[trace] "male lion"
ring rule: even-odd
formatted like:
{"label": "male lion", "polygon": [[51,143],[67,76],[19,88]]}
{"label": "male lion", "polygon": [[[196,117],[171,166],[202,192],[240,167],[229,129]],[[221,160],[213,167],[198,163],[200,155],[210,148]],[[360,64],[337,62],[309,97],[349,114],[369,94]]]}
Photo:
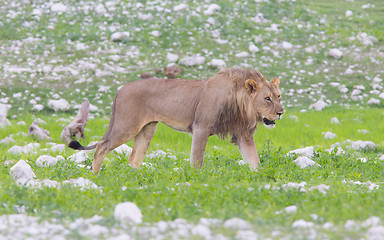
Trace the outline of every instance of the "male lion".
{"label": "male lion", "polygon": [[239,146],[239,150],[252,169],[257,169],[259,160],[253,136],[258,122],[262,122],[266,125],[274,127],[276,119],[280,118],[284,111],[280,102],[279,79],[275,78],[272,82],[268,82],[259,71],[237,68],[228,68],[220,71],[215,75],[206,80],[160,79],[147,79],[135,81],[127,84],[118,91],[113,102],[111,118],[107,132],[97,144],[85,147],[75,140],[68,144],[70,148],[81,150],[96,149],[91,169],[95,173],[99,172],[104,158],[111,150],[134,138],[133,150],[129,158],[130,165],[135,168],[139,168],[156,130],[159,121],[178,131],[192,133],[192,142],[190,162],[193,167],[202,168],[203,160],[207,141],[209,136],[216,134],[225,139],[229,133],[232,137],[231,141]]}

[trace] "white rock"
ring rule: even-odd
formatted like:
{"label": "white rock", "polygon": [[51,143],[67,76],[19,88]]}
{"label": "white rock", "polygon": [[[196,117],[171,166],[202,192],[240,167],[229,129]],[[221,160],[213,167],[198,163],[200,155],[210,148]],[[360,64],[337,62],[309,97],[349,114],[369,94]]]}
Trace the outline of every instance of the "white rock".
{"label": "white rock", "polygon": [[331,124],[340,124],[340,122],[337,117],[333,117],[330,121]]}
{"label": "white rock", "polygon": [[382,81],[382,79],[377,76],[375,78],[374,76],[373,82],[377,83],[381,83]]}
{"label": "white rock", "polygon": [[226,228],[232,229],[241,230],[251,229],[252,227],[248,222],[240,218],[235,218],[237,217],[233,218],[232,218],[225,221],[223,225]]}
{"label": "white rock", "polygon": [[365,221],[362,223],[363,228],[364,227],[378,226],[381,225],[381,219],[379,217],[375,216],[372,216],[370,217]]}
{"label": "white rock", "polygon": [[374,105],[380,104],[380,100],[375,98],[370,98],[372,99],[368,100],[367,104],[371,105],[376,104]]}
{"label": "white rock", "polygon": [[1,140],[0,141],[0,145],[3,144],[8,144],[13,142],[14,144],[15,140],[10,136],[8,136],[6,137]]}
{"label": "white rock", "polygon": [[138,18],[142,20],[150,21],[154,19],[153,18],[152,14],[148,13],[149,14],[144,14],[140,12],[138,14]]}
{"label": "white rock", "polygon": [[166,58],[167,61],[171,63],[173,63],[177,62],[177,61],[179,58],[180,57],[176,54],[170,53],[168,51]]}
{"label": "white rock", "polygon": [[258,47],[256,45],[252,44],[250,44],[248,49],[249,49],[250,52],[255,53],[260,51]]}
{"label": "white rock", "polygon": [[326,191],[328,191],[330,187],[324,184],[320,184],[320,185],[310,187],[308,190],[309,191],[317,190],[322,193],[326,193]]}
{"label": "white rock", "polygon": [[207,226],[199,224],[194,227],[193,227],[191,231],[193,235],[196,235],[202,237],[202,239],[207,239],[211,238],[211,233],[210,229]]}
{"label": "white rock", "polygon": [[338,136],[334,133],[330,132],[322,132],[323,136],[324,134],[324,139],[333,139],[337,137]]}
{"label": "white rock", "polygon": [[194,55],[196,56],[188,56],[181,59],[180,60],[179,62],[181,65],[190,66],[200,65],[204,63],[206,58],[198,55]]}
{"label": "white rock", "polygon": [[130,33],[128,32],[116,32],[111,35],[111,40],[115,42],[126,41],[128,41],[130,38]]}
{"label": "white rock", "polygon": [[359,141],[352,142],[351,147],[355,150],[369,150],[374,149],[376,148],[376,144],[374,142],[370,141],[366,141],[358,140]]}
{"label": "white rock", "polygon": [[109,59],[115,62],[117,62],[122,58],[118,55],[112,55],[108,57],[110,58]]}
{"label": "white rock", "polygon": [[36,161],[36,165],[40,167],[55,166],[57,165],[58,159],[57,159],[54,157],[47,155],[42,155],[41,157],[40,155]]}
{"label": "white rock", "polygon": [[11,147],[7,152],[11,154],[25,154],[34,153],[40,146],[40,144],[38,143],[30,143],[26,145],[21,147],[16,145]]}
{"label": "white rock", "polygon": [[210,4],[207,9],[207,10],[204,11],[204,13],[206,16],[210,16],[214,14],[217,11],[221,10],[221,7],[217,4],[213,3],[215,4]]}
{"label": "white rock", "polygon": [[316,166],[320,166],[320,165],[316,163],[316,162],[305,156],[301,156],[303,157],[300,157],[293,161],[298,166],[302,168],[306,168],[306,167],[315,165]]}
{"label": "white rock", "polygon": [[67,10],[67,6],[66,6],[62,3],[56,3],[51,6],[51,11],[54,12],[60,13],[68,11]]}
{"label": "white rock", "polygon": [[224,68],[226,65],[225,61],[224,61],[220,59],[212,59],[210,63],[211,65],[212,66],[218,68]]}
{"label": "white rock", "polygon": [[297,206],[293,205],[291,206],[286,207],[285,206],[284,211],[289,214],[292,213],[296,213],[297,211]]}
{"label": "white rock", "polygon": [[10,125],[10,123],[8,119],[7,118],[8,110],[10,107],[10,105],[6,104],[4,104],[0,103],[0,127],[3,127],[7,125]]}
{"label": "white rock", "polygon": [[329,105],[326,103],[321,99],[319,100],[315,103],[309,106],[309,109],[315,109],[316,111],[320,111],[327,106]]}
{"label": "white rock", "polygon": [[68,111],[70,106],[67,100],[63,99],[55,100],[48,100],[48,107],[52,109],[56,112],[61,111]]}
{"label": "white rock", "polygon": [[89,158],[86,152],[82,151],[75,153],[68,157],[68,160],[74,161],[76,163],[80,163],[85,161]]}
{"label": "white rock", "polygon": [[346,229],[350,231],[355,230],[356,230],[357,226],[358,227],[356,222],[353,220],[347,220],[344,226],[345,228]]}
{"label": "white rock", "polygon": [[140,210],[137,206],[137,205],[132,202],[123,202],[125,203],[120,203],[116,205],[114,212],[114,217],[119,220],[123,222],[130,222],[135,224],[139,224],[142,223],[142,214]]}
{"label": "white rock", "polygon": [[348,10],[345,12],[345,16],[348,17],[352,16],[353,14],[354,13],[350,10]]}
{"label": "white rock", "polygon": [[63,144],[56,144],[52,146],[50,150],[53,152],[60,152],[64,151],[66,146]]}
{"label": "white rock", "polygon": [[188,5],[184,3],[177,5],[173,7],[173,10],[176,12],[184,10],[188,8]]}
{"label": "white rock", "polygon": [[14,179],[23,182],[25,182],[36,177],[36,176],[31,167],[23,160],[19,160],[10,170],[10,173]]}
{"label": "white rock", "polygon": [[32,110],[41,111],[44,109],[44,106],[40,104],[37,104],[33,106]]}
{"label": "white rock", "polygon": [[161,32],[157,30],[153,30],[155,31],[151,31],[150,34],[155,37],[160,37],[161,36]]}
{"label": "white rock", "polygon": [[118,147],[113,150],[114,151],[119,154],[123,154],[128,155],[132,153],[132,148],[125,144],[122,144],[122,145]]}
{"label": "white rock", "polygon": [[315,225],[314,224],[313,222],[308,222],[302,219],[298,220],[294,222],[293,221],[292,227],[295,228],[311,228]]}
{"label": "white rock", "polygon": [[237,53],[235,56],[238,58],[244,58],[249,56],[249,53],[244,51],[243,52]]}
{"label": "white rock", "polygon": [[334,58],[337,59],[341,58],[343,55],[343,53],[338,49],[332,49],[329,51],[329,55]]}
{"label": "white rock", "polygon": [[281,48],[285,49],[286,50],[290,50],[294,47],[293,46],[291,43],[284,41],[281,43]]}
{"label": "white rock", "polygon": [[65,184],[69,184],[74,186],[75,187],[80,187],[80,190],[92,189],[96,189],[99,187],[96,184],[89,180],[81,177],[77,179],[72,179],[63,181],[62,183]]}
{"label": "white rock", "polygon": [[305,156],[310,157],[314,155],[314,147],[312,146],[308,147],[307,147],[294,150],[290,151],[289,151],[287,155],[291,155],[296,154],[300,156]]}
{"label": "white rock", "polygon": [[[258,239],[258,235],[254,232],[250,230],[239,230],[237,234],[235,239],[242,240],[256,240]],[[225,237],[224,239],[226,239]]]}
{"label": "white rock", "polygon": [[367,232],[367,240],[383,240],[384,238],[384,227],[382,226],[376,226],[369,228]]}

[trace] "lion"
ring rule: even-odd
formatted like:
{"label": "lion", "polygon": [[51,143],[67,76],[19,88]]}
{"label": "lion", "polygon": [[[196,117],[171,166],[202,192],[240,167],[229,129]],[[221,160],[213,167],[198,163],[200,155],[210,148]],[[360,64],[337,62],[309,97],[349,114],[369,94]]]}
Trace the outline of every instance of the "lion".
{"label": "lion", "polygon": [[129,157],[129,163],[134,168],[139,168],[156,130],[159,121],[176,130],[192,134],[192,141],[190,163],[192,167],[199,168],[203,167],[204,153],[209,135],[217,135],[223,138],[231,136],[231,142],[237,145],[243,158],[249,163],[251,169],[257,170],[260,161],[253,136],[258,123],[263,123],[267,126],[275,127],[275,120],[280,119],[284,111],[280,101],[279,79],[268,82],[259,71],[240,68],[228,68],[220,70],[217,74],[205,80],[163,79],[145,79],[131,82],[120,88],[114,99],[109,126],[103,138],[96,144],[84,147],[77,141],[70,142],[68,147],[79,150],[88,150],[96,148],[92,165],[90,170],[95,173],[99,173],[103,161],[107,154],[117,147],[130,140],[134,140],[132,153]]}

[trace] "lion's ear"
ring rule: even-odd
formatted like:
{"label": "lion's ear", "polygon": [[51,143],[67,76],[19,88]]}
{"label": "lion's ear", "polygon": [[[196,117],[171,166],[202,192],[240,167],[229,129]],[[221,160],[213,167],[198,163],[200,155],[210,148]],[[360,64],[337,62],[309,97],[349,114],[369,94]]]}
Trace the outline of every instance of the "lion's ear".
{"label": "lion's ear", "polygon": [[276,88],[278,88],[280,83],[279,79],[278,78],[274,78],[276,79],[273,79],[272,83],[274,84]]}
{"label": "lion's ear", "polygon": [[247,79],[245,83],[245,87],[248,93],[253,94],[260,90],[261,86],[260,84],[256,83],[256,81],[252,79]]}

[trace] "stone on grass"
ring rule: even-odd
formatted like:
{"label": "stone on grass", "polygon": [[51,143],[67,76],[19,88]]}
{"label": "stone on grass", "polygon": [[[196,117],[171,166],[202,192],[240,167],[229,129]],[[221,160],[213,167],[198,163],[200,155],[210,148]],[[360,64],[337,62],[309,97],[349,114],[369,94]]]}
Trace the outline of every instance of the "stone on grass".
{"label": "stone on grass", "polygon": [[0,127],[3,127],[7,125],[10,125],[10,123],[8,119],[7,118],[8,110],[10,107],[10,105],[6,104],[4,104],[0,103]]}
{"label": "stone on grass", "polygon": [[351,147],[355,150],[371,150],[376,148],[376,144],[374,142],[370,141],[366,141],[358,140],[359,141],[352,142]]}
{"label": "stone on grass", "polygon": [[113,151],[119,154],[123,154],[128,155],[132,153],[132,148],[125,144],[122,144],[122,145],[114,149]]}
{"label": "stone on grass", "polygon": [[51,6],[51,11],[54,12],[59,13],[66,12],[67,10],[67,5],[66,7],[63,3],[59,2],[60,3],[56,3]]}
{"label": "stone on grass", "polygon": [[250,44],[248,49],[250,49],[248,50],[252,53],[255,53],[260,51],[258,47],[256,45],[252,44]]}
{"label": "stone on grass", "polygon": [[111,35],[111,40],[115,42],[119,42],[128,41],[130,38],[130,33],[128,32],[116,32]]}
{"label": "stone on grass", "polygon": [[315,109],[316,111],[320,111],[327,106],[329,105],[326,103],[321,99],[319,100],[313,104],[312,103],[309,107],[309,109]]}
{"label": "stone on grass", "polygon": [[337,137],[338,136],[334,133],[330,132],[322,132],[323,136],[324,134],[324,139],[332,139]]}
{"label": "stone on grass", "polygon": [[310,157],[314,155],[314,151],[315,151],[313,146],[309,146],[309,147],[302,148],[290,151],[289,151],[287,155],[292,155],[296,154],[300,156],[305,156]]}
{"label": "stone on grass", "polygon": [[182,3],[173,7],[173,10],[176,12],[184,10],[188,8],[188,5],[184,3]]}
{"label": "stone on grass", "polygon": [[225,61],[224,61],[220,59],[212,59],[210,63],[212,67],[220,68],[224,68],[226,65]]}
{"label": "stone on grass", "polygon": [[194,55],[196,56],[188,56],[181,59],[180,58],[179,64],[187,66],[191,66],[200,65],[204,63],[205,61],[205,57],[198,55]]}
{"label": "stone on grass", "polygon": [[210,16],[214,14],[217,11],[221,10],[221,7],[217,4],[213,3],[215,4],[210,4],[207,9],[207,10],[204,11],[204,13],[206,16]]}
{"label": "stone on grass", "polygon": [[191,231],[193,235],[195,235],[201,237],[203,239],[210,239],[211,237],[211,233],[210,228],[207,227],[207,226],[200,224],[199,224],[194,227],[193,227]]}
{"label": "stone on grass", "polygon": [[258,235],[254,232],[250,230],[239,230],[237,234],[235,239],[242,240],[256,240],[258,239]]}
{"label": "stone on grass", "polygon": [[291,206],[289,206],[284,208],[285,212],[289,214],[292,213],[296,213],[297,211],[297,206],[293,205]]}
{"label": "stone on grass", "polygon": [[20,160],[10,169],[10,173],[14,179],[15,180],[22,182],[24,182],[24,183],[31,179],[35,178],[36,176],[29,164],[27,164],[24,160]]}
{"label": "stone on grass", "polygon": [[117,204],[114,210],[114,217],[119,220],[123,222],[128,222],[136,224],[138,224],[142,223],[142,214],[140,210],[135,203],[131,202],[123,202],[125,203],[121,203]]}
{"label": "stone on grass", "polygon": [[80,190],[95,189],[99,188],[98,187],[96,184],[89,180],[81,177],[77,179],[72,179],[63,181],[62,184],[69,184],[75,187],[80,187]]}
{"label": "stone on grass", "polygon": [[8,153],[17,155],[24,154],[35,153],[36,151],[40,146],[40,144],[38,143],[30,143],[24,146],[16,146],[18,145],[13,146],[7,151]]}
{"label": "stone on grass", "polygon": [[343,52],[341,50],[337,49],[332,49],[329,51],[329,55],[334,58],[337,59],[341,58],[343,56]]}
{"label": "stone on grass", "polygon": [[362,223],[363,228],[364,227],[368,227],[377,226],[381,225],[381,219],[379,217],[375,216],[372,216],[370,217]]}
{"label": "stone on grass", "polygon": [[234,217],[236,218],[232,218],[225,221],[223,225],[226,228],[238,230],[244,230],[251,229],[252,227],[248,222],[240,218]]}
{"label": "stone on grass", "polygon": [[315,225],[314,224],[313,222],[309,222],[302,219],[298,220],[294,222],[293,221],[292,227],[295,228],[311,228]]}
{"label": "stone on grass", "polygon": [[310,187],[308,190],[309,191],[318,190],[320,192],[325,194],[326,192],[327,191],[328,191],[330,187],[324,184],[320,184],[320,185]]}
{"label": "stone on grass", "polygon": [[380,104],[380,100],[375,98],[372,98],[368,100],[367,104],[372,105],[376,105]]}
{"label": "stone on grass", "polygon": [[384,238],[384,227],[382,226],[374,226],[370,228],[369,228],[367,232],[367,240],[383,240]]}
{"label": "stone on grass", "polygon": [[61,152],[65,150],[66,145],[62,144],[54,144],[51,148],[50,150],[53,152]]}
{"label": "stone on grass", "polygon": [[168,51],[166,58],[167,62],[174,63],[179,59],[179,56],[177,54],[169,53]]}
{"label": "stone on grass", "polygon": [[340,124],[340,122],[337,117],[333,117],[330,122],[332,123],[330,124]]}
{"label": "stone on grass", "polygon": [[300,157],[293,161],[294,163],[301,168],[305,168],[311,166],[320,166],[320,165],[316,163],[316,162],[305,156],[301,156],[303,157]]}
{"label": "stone on grass", "polygon": [[352,16],[353,14],[354,13],[350,10],[348,10],[345,12],[345,16],[348,17]]}
{"label": "stone on grass", "polygon": [[36,161],[36,165],[40,167],[56,166],[58,161],[58,159],[54,157],[47,155],[41,155],[41,157],[40,155]]}
{"label": "stone on grass", "polygon": [[67,100],[63,99],[55,100],[51,100],[53,99],[48,100],[48,107],[52,109],[56,112],[61,111],[68,111],[70,106]]}
{"label": "stone on grass", "polygon": [[85,161],[89,158],[86,152],[82,151],[80,152],[78,152],[68,157],[68,160],[74,161],[76,163],[80,163]]}

